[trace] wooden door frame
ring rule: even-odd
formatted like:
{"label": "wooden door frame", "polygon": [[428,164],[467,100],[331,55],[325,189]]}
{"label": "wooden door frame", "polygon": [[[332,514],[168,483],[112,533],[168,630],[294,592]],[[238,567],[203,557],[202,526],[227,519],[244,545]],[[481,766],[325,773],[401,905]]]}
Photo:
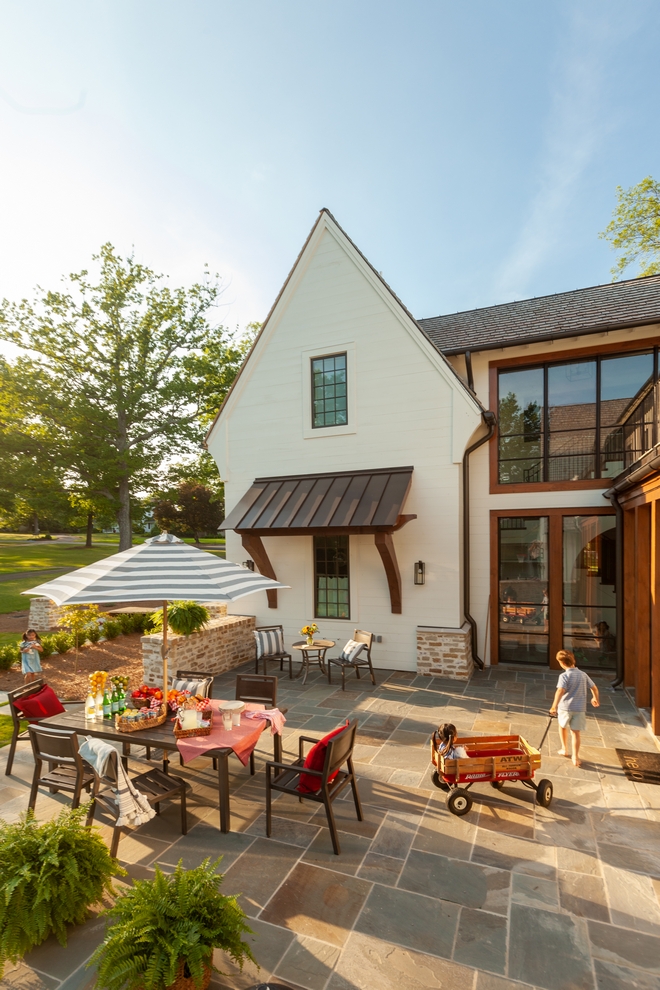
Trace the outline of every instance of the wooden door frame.
{"label": "wooden door frame", "polygon": [[490,664],[497,665],[499,661],[499,518],[531,518],[548,517],[548,586],[549,608],[549,669],[560,669],[554,657],[563,645],[563,534],[562,517],[576,515],[596,515],[615,516],[615,510],[609,506],[590,507],[580,506],[576,507],[552,507],[528,509],[490,509],[490,563],[491,583],[490,606]]}

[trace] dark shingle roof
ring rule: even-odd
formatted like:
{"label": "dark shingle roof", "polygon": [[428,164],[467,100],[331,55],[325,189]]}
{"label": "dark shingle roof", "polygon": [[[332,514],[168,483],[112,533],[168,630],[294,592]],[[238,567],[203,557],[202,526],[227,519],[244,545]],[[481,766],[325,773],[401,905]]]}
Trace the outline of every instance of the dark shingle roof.
{"label": "dark shingle roof", "polygon": [[476,351],[564,336],[572,336],[660,322],[660,274],[478,309],[425,319],[417,321],[436,347],[445,354],[461,353],[467,350]]}

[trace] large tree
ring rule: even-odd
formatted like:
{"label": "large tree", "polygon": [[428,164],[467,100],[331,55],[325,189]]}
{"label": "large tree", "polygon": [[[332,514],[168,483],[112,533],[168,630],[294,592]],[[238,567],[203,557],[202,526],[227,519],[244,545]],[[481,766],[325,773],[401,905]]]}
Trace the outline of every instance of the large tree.
{"label": "large tree", "polygon": [[131,546],[131,497],[138,492],[153,490],[162,461],[177,454],[198,451],[211,406],[223,398],[241,363],[244,348],[224,329],[209,320],[221,290],[217,281],[208,277],[187,289],[171,289],[159,276],[133,258],[121,258],[109,243],[94,258],[99,272],[92,278],[87,270],[69,276],[67,288],[54,292],[39,290],[35,302],[3,303],[0,312],[0,338],[15,344],[21,352],[17,401],[29,417],[32,432],[40,430],[48,437],[47,455],[66,472],[67,484],[80,498],[105,499],[116,511],[120,534],[120,550]]}
{"label": "large tree", "polygon": [[611,272],[615,281],[622,275],[627,267],[637,262],[640,266],[636,277],[660,274],[660,183],[649,176],[627,189],[617,187],[617,204],[613,212],[612,219],[605,229],[599,236],[611,242],[613,248],[622,252]]}

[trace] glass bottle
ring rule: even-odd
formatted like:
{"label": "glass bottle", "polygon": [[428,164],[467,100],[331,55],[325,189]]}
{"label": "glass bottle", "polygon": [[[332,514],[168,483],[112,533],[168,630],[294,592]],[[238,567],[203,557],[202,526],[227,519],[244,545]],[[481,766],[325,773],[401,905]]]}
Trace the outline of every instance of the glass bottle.
{"label": "glass bottle", "polygon": [[96,699],[90,688],[90,692],[88,694],[85,705],[85,718],[88,720],[95,720],[96,716]]}
{"label": "glass bottle", "polygon": [[99,688],[96,694],[95,702],[96,710],[96,719],[103,719],[103,694]]}
{"label": "glass bottle", "polygon": [[116,685],[114,685],[111,697],[111,710],[113,715],[119,713],[119,694],[118,689]]}
{"label": "glass bottle", "polygon": [[108,692],[107,688],[106,688],[103,695],[103,718],[108,718],[109,720],[112,716],[112,704],[111,697]]}

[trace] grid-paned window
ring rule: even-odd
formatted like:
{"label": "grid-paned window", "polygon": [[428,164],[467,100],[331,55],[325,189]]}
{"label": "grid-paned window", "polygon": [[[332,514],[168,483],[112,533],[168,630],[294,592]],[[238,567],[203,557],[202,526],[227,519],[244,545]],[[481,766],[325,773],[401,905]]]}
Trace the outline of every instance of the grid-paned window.
{"label": "grid-paned window", "polygon": [[345,536],[316,537],[314,539],[315,589],[315,617],[348,619],[350,615],[349,580],[349,538]]}
{"label": "grid-paned window", "polygon": [[658,375],[656,349],[636,354],[618,354],[517,369],[499,371],[499,484],[572,481],[614,477],[657,442],[656,382]]}
{"label": "grid-paned window", "polygon": [[347,357],[346,353],[311,359],[312,387],[312,422],[314,428],[330,427],[347,424]]}

